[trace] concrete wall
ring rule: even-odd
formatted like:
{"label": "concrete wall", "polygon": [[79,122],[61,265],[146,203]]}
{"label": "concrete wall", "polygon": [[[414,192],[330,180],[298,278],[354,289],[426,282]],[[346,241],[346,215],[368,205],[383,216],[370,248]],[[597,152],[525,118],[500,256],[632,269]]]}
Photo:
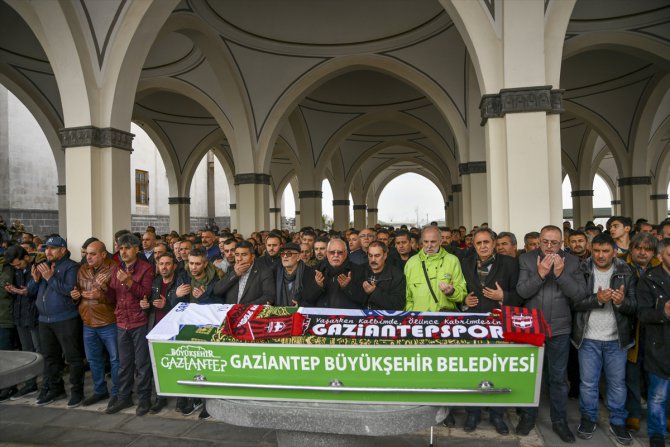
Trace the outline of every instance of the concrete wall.
{"label": "concrete wall", "polygon": [[[0,214],[9,226],[16,219],[20,219],[28,231],[41,235],[58,232],[57,188],[58,182],[57,171],[53,153],[40,127],[28,109],[10,92],[0,85]],[[149,225],[156,226],[160,233],[169,232],[169,187],[165,166],[155,144],[140,127],[132,123],[131,132],[135,134],[131,159],[131,231],[142,231]],[[191,228],[195,230],[203,228],[208,221],[207,210],[207,180],[206,157],[203,157],[194,177],[191,188]],[[228,184],[223,169],[216,157],[214,162],[216,223],[222,228],[230,225]],[[149,171],[149,204],[145,206],[135,204],[135,169]]]}

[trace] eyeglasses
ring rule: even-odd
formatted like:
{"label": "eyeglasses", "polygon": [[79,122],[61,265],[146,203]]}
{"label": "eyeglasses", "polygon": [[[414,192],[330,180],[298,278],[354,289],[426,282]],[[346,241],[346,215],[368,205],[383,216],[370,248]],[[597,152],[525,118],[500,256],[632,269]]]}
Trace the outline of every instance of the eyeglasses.
{"label": "eyeglasses", "polygon": [[551,240],[542,239],[541,242],[543,245],[548,246],[555,246],[553,247],[560,245],[561,241]]}
{"label": "eyeglasses", "polygon": [[340,256],[344,255],[345,252],[344,251],[336,250],[330,250],[332,251],[328,251],[328,254],[335,256],[335,255]]}
{"label": "eyeglasses", "polygon": [[282,257],[290,257],[298,254],[299,253],[295,252],[283,251],[285,252],[281,252],[280,255]]}

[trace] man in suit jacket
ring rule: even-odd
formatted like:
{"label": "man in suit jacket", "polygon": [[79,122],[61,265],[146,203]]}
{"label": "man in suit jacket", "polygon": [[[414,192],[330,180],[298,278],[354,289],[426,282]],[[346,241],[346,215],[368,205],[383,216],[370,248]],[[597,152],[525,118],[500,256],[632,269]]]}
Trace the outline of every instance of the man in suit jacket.
{"label": "man in suit jacket", "polygon": [[235,267],[219,281],[214,285],[214,294],[223,298],[225,304],[243,304],[247,305],[258,304],[275,304],[276,294],[273,271],[269,268],[262,266],[255,261],[254,247],[247,241],[241,241],[235,250]]}

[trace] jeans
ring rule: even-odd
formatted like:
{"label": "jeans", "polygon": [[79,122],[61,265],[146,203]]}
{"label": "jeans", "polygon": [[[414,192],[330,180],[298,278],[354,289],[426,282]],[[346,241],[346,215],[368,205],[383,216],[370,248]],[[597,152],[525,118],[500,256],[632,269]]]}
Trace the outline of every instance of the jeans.
{"label": "jeans", "polygon": [[588,339],[584,339],[578,351],[580,368],[580,411],[582,415],[588,417],[590,421],[594,422],[598,421],[598,404],[601,369],[605,372],[607,391],[606,403],[609,411],[609,420],[612,425],[624,425],[627,414],[625,407],[626,403],[626,374],[627,350],[620,350],[618,340],[608,341],[600,341]]}
{"label": "jeans", "polygon": [[103,347],[107,350],[110,359],[112,388],[111,393],[115,397],[118,393],[118,380],[119,360],[117,340],[117,328],[115,323],[100,327],[91,327],[84,325],[84,345],[87,359],[89,363],[94,386],[94,393],[100,395],[104,395],[108,393],[105,377],[105,365]]}
{"label": "jeans", "polygon": [[[36,352],[41,353],[41,348],[39,338],[39,332],[38,327],[18,327],[17,325],[17,330],[22,348],[22,351],[31,352]],[[24,383],[28,386],[37,386],[37,378],[32,378]]]}
{"label": "jeans", "polygon": [[648,371],[648,380],[649,384],[648,391],[648,437],[659,436],[664,437],[666,433],[666,409],[668,393],[670,392],[670,381],[662,378]]}
{"label": "jeans", "polygon": [[[549,389],[550,405],[550,417],[552,422],[567,421],[567,414],[566,409],[568,397],[568,385],[566,379],[570,340],[570,335],[567,334],[563,335],[558,335],[547,339],[545,343],[543,380],[547,380]],[[520,413],[525,413],[534,419],[537,417],[538,407],[521,408]]]}
{"label": "jeans", "polygon": [[39,322],[40,341],[45,363],[45,383],[49,390],[58,390],[64,388],[62,375],[64,366],[63,356],[69,365],[70,373],[71,393],[76,394],[83,394],[84,380],[84,368],[82,342],[82,320],[78,317],[60,322],[47,323]]}
{"label": "jeans", "polygon": [[132,393],[135,375],[135,370],[137,370],[137,390],[140,400],[150,400],[151,396],[151,365],[148,342],[146,336],[148,331],[146,325],[129,330],[117,328],[119,361],[118,384],[119,388],[118,397],[120,400],[129,399]]}

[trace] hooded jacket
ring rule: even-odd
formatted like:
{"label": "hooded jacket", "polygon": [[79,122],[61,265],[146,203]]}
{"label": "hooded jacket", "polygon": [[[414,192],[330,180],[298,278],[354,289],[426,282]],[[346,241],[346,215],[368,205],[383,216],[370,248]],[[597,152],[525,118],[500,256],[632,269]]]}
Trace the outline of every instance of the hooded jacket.
{"label": "hooded jacket", "polygon": [[[406,279],[406,305],[405,310],[426,312],[447,311],[458,311],[458,304],[462,302],[467,294],[466,283],[462,273],[460,263],[457,257],[440,248],[438,253],[428,256],[423,249],[407,261],[404,271]],[[446,282],[453,285],[454,291],[451,296],[445,295],[439,288],[439,282]],[[435,298],[432,294],[426,278],[427,272]],[[424,262],[426,267],[426,274],[423,268]]]}

